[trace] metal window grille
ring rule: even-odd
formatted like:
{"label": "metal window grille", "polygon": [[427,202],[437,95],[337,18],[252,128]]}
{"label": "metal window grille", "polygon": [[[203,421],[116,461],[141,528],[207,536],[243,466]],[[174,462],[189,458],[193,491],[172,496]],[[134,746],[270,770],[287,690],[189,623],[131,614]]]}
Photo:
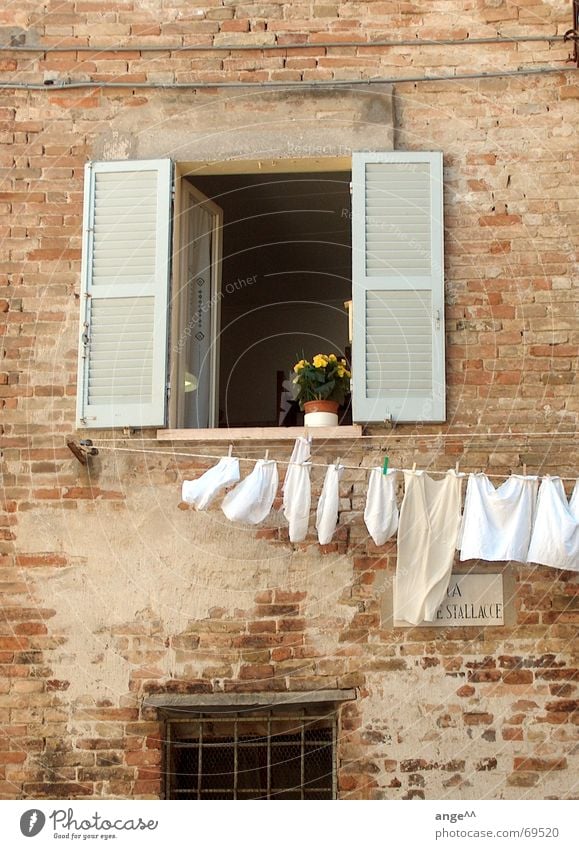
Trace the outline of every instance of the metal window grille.
{"label": "metal window grille", "polygon": [[194,718],[168,720],[166,757],[167,799],[336,799],[336,772],[335,768],[336,726],[335,715],[282,714],[270,711],[264,713],[247,715],[242,713],[202,715]]}

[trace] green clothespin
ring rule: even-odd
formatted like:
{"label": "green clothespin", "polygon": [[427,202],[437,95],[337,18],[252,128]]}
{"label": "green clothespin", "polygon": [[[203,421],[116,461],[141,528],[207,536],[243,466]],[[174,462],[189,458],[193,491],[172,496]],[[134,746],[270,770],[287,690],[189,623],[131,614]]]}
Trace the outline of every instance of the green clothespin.
{"label": "green clothespin", "polygon": [[389,457],[386,455],[384,458],[382,473],[387,476],[388,471],[389,461]]}

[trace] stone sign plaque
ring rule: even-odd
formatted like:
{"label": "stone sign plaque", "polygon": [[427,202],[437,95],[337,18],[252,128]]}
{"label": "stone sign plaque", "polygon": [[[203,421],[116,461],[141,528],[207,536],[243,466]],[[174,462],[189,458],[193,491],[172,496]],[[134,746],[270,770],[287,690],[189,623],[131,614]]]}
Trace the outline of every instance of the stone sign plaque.
{"label": "stone sign plaque", "polygon": [[[502,574],[452,574],[445,599],[438,609],[434,621],[419,623],[423,626],[434,627],[485,626],[504,624],[504,601],[503,578]],[[395,621],[395,626],[409,626],[409,622]]]}

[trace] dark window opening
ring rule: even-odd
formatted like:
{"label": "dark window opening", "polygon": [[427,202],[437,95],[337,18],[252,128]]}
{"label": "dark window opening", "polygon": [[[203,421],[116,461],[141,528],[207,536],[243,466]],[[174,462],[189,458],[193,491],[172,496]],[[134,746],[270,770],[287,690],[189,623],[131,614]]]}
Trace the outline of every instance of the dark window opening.
{"label": "dark window opening", "polygon": [[[214,175],[189,177],[190,182],[223,210],[222,261],[219,339],[212,342],[218,346],[219,367],[217,371],[218,424],[226,427],[296,425],[302,424],[297,404],[285,421],[280,418],[282,403],[281,394],[291,387],[282,385],[296,360],[320,353],[332,353],[349,357],[348,315],[343,303],[351,298],[351,235],[350,172]],[[352,419],[342,415],[343,424]]]}
{"label": "dark window opening", "polygon": [[169,720],[167,740],[167,799],[280,799],[329,800],[335,798],[335,715],[304,715],[287,716],[269,712],[257,715],[234,714],[203,716],[193,719]]}

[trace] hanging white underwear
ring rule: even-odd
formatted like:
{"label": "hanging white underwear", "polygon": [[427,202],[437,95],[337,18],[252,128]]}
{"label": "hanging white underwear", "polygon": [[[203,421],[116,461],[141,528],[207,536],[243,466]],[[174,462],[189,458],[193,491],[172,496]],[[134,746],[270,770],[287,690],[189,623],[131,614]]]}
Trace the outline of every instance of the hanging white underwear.
{"label": "hanging white underwear", "polygon": [[481,559],[489,561],[506,561],[510,560],[526,562],[531,535],[537,496],[538,480],[536,476],[512,475],[496,489],[487,476],[481,473],[469,474],[461,531],[460,560]]}
{"label": "hanging white underwear", "polygon": [[256,463],[252,472],[231,491],[226,495],[222,503],[222,510],[229,520],[257,524],[264,520],[270,512],[277,492],[278,484],[277,464],[273,461],[260,459]]}
{"label": "hanging white underwear", "polygon": [[539,490],[536,515],[527,560],[531,562],[566,570],[579,571],[579,479],[576,483],[569,502],[567,499],[561,478],[546,476],[542,481]]}
{"label": "hanging white underwear", "polygon": [[415,623],[434,621],[437,609],[444,599],[448,586],[455,554],[460,522],[462,475],[450,469],[442,479],[434,480],[422,471],[404,471],[405,491],[400,513],[398,533],[398,553],[394,595],[394,620]]}
{"label": "hanging white underwear", "polygon": [[307,534],[311,502],[310,457],[310,439],[303,437],[298,437],[295,442],[283,485],[283,513],[289,524],[289,537],[291,542],[299,542],[304,540]]}
{"label": "hanging white underwear", "polygon": [[217,464],[209,469],[198,478],[191,481],[185,480],[182,485],[182,501],[195,506],[197,510],[205,510],[215,498],[221,490],[238,482],[240,478],[239,461],[236,457],[222,457]]}
{"label": "hanging white underwear", "polygon": [[331,464],[327,469],[321,494],[318,503],[316,515],[316,528],[318,532],[318,540],[321,545],[330,543],[333,537],[338,522],[339,506],[339,483],[343,473],[344,467]]}
{"label": "hanging white underwear", "polygon": [[375,544],[380,547],[395,533],[398,527],[399,512],[396,501],[397,472],[389,469],[385,475],[381,467],[376,467],[371,470],[368,487],[364,516],[366,526]]}

